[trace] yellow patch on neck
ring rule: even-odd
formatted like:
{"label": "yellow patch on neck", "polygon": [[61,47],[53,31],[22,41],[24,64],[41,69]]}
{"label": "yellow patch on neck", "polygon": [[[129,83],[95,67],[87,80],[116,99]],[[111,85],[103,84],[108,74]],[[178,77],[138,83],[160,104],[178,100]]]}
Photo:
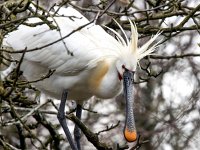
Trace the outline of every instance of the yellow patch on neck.
{"label": "yellow patch on neck", "polygon": [[108,71],[109,67],[109,64],[105,61],[100,61],[95,69],[93,69],[93,70],[90,77],[92,78],[89,79],[89,83],[90,85],[92,90],[97,90],[99,87],[102,81],[104,76],[105,76]]}

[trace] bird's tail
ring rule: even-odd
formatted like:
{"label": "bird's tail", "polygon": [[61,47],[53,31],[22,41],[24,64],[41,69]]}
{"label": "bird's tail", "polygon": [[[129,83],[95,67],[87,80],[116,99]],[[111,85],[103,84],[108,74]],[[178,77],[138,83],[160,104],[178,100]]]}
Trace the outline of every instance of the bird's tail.
{"label": "bird's tail", "polygon": [[10,65],[11,63],[11,56],[9,52],[10,51],[12,51],[12,48],[7,46],[3,46],[2,48],[1,46],[0,53],[0,71],[6,70]]}

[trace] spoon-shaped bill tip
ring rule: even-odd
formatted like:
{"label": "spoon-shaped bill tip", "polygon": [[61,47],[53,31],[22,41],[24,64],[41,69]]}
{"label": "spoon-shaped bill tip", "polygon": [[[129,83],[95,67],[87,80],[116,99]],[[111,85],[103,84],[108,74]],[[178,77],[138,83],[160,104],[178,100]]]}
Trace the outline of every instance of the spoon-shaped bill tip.
{"label": "spoon-shaped bill tip", "polygon": [[133,142],[137,140],[137,134],[136,130],[133,131],[129,131],[126,127],[124,131],[124,136],[127,141],[129,142]]}

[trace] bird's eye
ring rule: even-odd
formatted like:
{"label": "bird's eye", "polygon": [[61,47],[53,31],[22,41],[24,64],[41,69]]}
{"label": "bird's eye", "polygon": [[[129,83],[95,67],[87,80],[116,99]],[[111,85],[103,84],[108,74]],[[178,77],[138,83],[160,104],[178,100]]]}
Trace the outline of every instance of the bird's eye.
{"label": "bird's eye", "polygon": [[125,71],[128,70],[130,70],[126,68],[125,65],[122,65],[122,67]]}
{"label": "bird's eye", "polygon": [[125,71],[129,71],[130,70],[126,68],[125,65],[122,65],[122,67]]}

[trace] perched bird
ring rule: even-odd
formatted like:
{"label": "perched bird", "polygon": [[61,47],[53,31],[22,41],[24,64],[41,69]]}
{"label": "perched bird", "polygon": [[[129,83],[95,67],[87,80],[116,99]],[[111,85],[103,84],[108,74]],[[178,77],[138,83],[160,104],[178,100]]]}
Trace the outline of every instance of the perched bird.
{"label": "perched bird", "polygon": [[[58,117],[60,123],[64,130],[70,144],[73,150],[81,149],[80,142],[80,133],[79,128],[75,126],[75,144],[70,134],[66,123],[64,110],[66,99],[76,100],[77,104],[77,116],[81,119],[81,106],[84,101],[94,96],[98,97],[102,99],[107,99],[115,97],[120,94],[123,89],[126,102],[126,118],[124,130],[124,135],[127,141],[131,142],[136,140],[137,136],[135,125],[133,110],[134,97],[133,78],[138,63],[140,59],[151,54],[156,48],[158,43],[152,44],[159,35],[159,33],[154,36],[146,43],[142,47],[138,48],[138,35],[136,26],[130,21],[131,31],[131,39],[130,41],[121,26],[116,22],[124,35],[125,40],[114,30],[108,27],[105,27],[115,34],[116,38],[107,33],[101,26],[91,23],[75,9],[70,7],[66,8],[60,8],[53,17],[46,18],[54,24],[58,28],[53,30],[46,24],[38,25],[34,27],[24,25],[20,25],[17,30],[8,34],[2,44],[13,48],[14,52],[27,49],[20,68],[23,72],[23,74],[30,82],[38,79],[49,72],[49,70],[56,70],[50,77],[38,82],[34,82],[33,85],[46,94],[57,99],[61,99],[61,103],[59,108]],[[30,18],[27,22],[32,24],[42,22],[39,18]],[[22,53],[15,53],[11,55],[16,59],[20,59]]]}

